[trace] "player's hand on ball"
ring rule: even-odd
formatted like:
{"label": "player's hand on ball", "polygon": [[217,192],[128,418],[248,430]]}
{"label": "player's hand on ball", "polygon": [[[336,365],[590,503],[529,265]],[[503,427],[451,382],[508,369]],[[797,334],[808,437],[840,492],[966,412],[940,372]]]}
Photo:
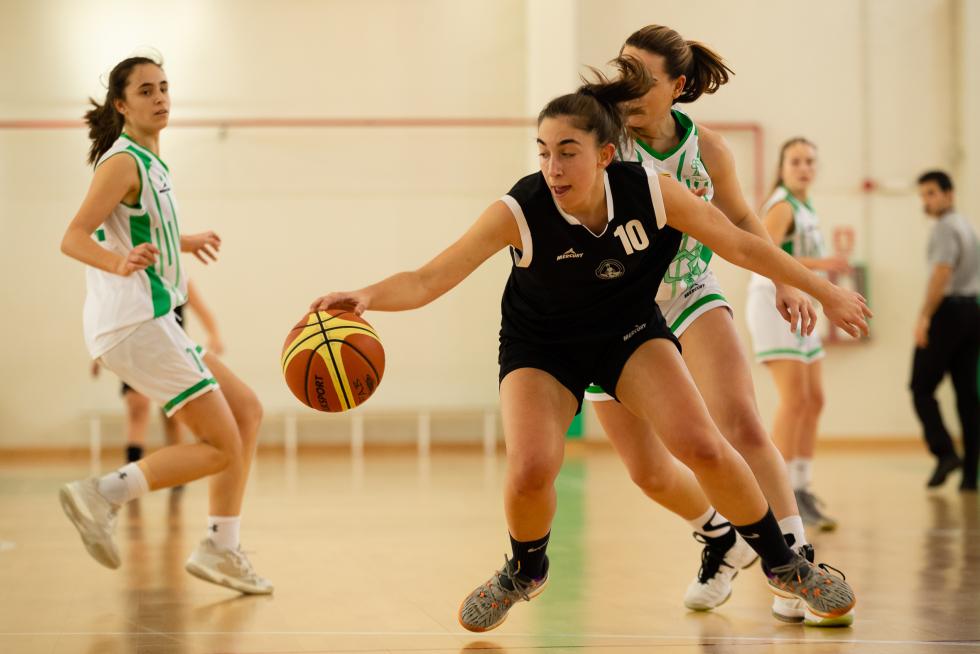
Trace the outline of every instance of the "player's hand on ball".
{"label": "player's hand on ball", "polygon": [[793,287],[780,284],[776,284],[776,308],[785,320],[790,323],[791,332],[797,333],[797,328],[801,329],[804,335],[810,335],[814,330],[817,320],[817,313],[809,297],[801,291]]}
{"label": "player's hand on ball", "polygon": [[115,272],[122,276],[128,276],[134,272],[143,270],[155,264],[159,253],[159,249],[150,243],[142,243],[130,251],[120,262]]}
{"label": "player's hand on ball", "polygon": [[873,316],[864,297],[858,293],[834,286],[833,290],[823,302],[824,312],[832,323],[853,337],[858,338],[862,335],[868,335],[868,326],[866,320]]}
{"label": "player's hand on ball", "polygon": [[192,253],[200,261],[206,265],[209,263],[208,259],[217,262],[217,253],[220,249],[221,243],[220,237],[213,231],[202,232],[202,233],[186,235],[181,236],[181,251]]}
{"label": "player's hand on ball", "polygon": [[331,308],[342,309],[353,312],[357,315],[361,315],[369,306],[370,301],[366,294],[355,292],[333,292],[318,298],[311,303],[310,307],[310,311],[324,311]]}

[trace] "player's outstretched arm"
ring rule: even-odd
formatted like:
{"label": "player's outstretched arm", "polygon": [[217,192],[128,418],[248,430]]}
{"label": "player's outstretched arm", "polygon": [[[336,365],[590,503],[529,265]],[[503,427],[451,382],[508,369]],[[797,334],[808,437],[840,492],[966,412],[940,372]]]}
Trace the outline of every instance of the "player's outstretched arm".
{"label": "player's outstretched arm", "polygon": [[313,312],[330,308],[344,308],[360,314],[369,309],[381,311],[397,311],[414,309],[426,305],[452,289],[491,256],[508,245],[520,247],[520,233],[510,209],[501,200],[491,204],[463,236],[426,264],[415,271],[398,273],[358,291],[329,293],[314,300],[310,307]]}
{"label": "player's outstretched arm", "polygon": [[126,276],[138,270],[142,270],[154,264],[159,253],[158,249],[150,243],[141,244],[124,256],[102,247],[92,240],[91,236],[118,204],[130,194],[138,191],[140,183],[135,163],[131,157],[115,155],[103,162],[96,170],[88,192],[75,216],[67,228],[61,243],[61,251],[68,256],[89,265],[108,272]]}
{"label": "player's outstretched arm", "polygon": [[716,208],[692,196],[685,187],[670,179],[659,177],[665,207],[667,223],[679,230],[689,234],[734,264],[807,292],[823,304],[824,312],[833,323],[854,337],[869,333],[866,320],[872,314],[861,294],[837,287],[810,271],[789,255],[769,242],[737,228]]}

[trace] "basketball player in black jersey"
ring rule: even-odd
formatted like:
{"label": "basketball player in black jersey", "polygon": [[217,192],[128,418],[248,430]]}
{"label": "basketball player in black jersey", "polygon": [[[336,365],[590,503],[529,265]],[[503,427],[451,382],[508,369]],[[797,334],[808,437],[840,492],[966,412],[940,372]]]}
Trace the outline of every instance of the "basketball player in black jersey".
{"label": "basketball player in black jersey", "polygon": [[492,255],[509,245],[514,265],[503,295],[499,354],[501,406],[507,453],[505,509],[514,557],[462,602],[458,621],[470,631],[486,631],[500,625],[515,602],[531,599],[543,590],[548,580],[547,546],[556,504],[554,484],[562,461],[565,433],[590,382],[597,380],[633,413],[652,422],[672,453],[693,471],[709,498],[760,555],[773,592],[802,599],[817,615],[842,616],[854,606],[854,595],[845,581],[790,551],[749,467],[714,426],[658,308],[651,301],[678,246],[679,232],[688,233],[729,261],[804,290],[819,300],[831,322],[851,331],[866,331],[869,312],[862,297],[817,277],[770,243],[738,229],[716,209],[673,180],[648,175],[638,164],[614,162],[615,148],[624,135],[625,117],[619,106],[644,95],[651,83],[644,67],[631,57],[615,60],[622,76],[612,82],[603,77],[549,103],[539,115],[537,139],[541,171],[520,180],[504,198],[493,203],[461,238],[417,271],[399,273],[358,291],[330,293],[315,300],[310,309],[345,308],[360,313],[368,309],[395,311],[419,308],[449,291]]}

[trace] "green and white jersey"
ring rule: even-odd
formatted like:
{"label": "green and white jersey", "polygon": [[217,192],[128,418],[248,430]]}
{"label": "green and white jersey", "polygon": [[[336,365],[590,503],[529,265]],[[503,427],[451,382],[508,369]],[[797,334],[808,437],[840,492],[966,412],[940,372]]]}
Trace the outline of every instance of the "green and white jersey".
{"label": "green and white jersey", "polygon": [[[619,150],[621,160],[638,162],[648,169],[656,170],[659,174],[672,177],[694,190],[708,188],[703,200],[712,201],[714,190],[710,177],[701,160],[697,125],[687,114],[676,107],[672,109],[673,117],[684,133],[676,147],[665,153],[658,152],[638,138]],[[657,300],[661,302],[670,300],[696,284],[706,272],[713,253],[709,248],[689,235],[684,234],[678,253],[670,265],[657,294]]]}
{"label": "green and white jersey", "polygon": [[[796,198],[787,188],[780,186],[773,193],[763,206],[761,213],[763,217],[767,214],[772,207],[781,202],[786,202],[791,206],[793,214],[793,220],[780,246],[785,251],[794,257],[821,258],[825,256],[825,248],[818,218],[810,202]],[[750,288],[769,286],[773,286],[772,280],[752,272]]]}
{"label": "green and white jersey", "polygon": [[186,278],[181,269],[177,206],[168,168],[159,157],[123,134],[98,161],[97,166],[116,155],[130,155],[136,163],[140,182],[138,202],[134,205],[119,203],[92,236],[102,247],[123,256],[141,243],[153,243],[160,251],[155,265],[125,277],[86,266],[87,292],[83,315],[85,341],[92,357],[97,358],[119,343],[143,323],[168,314],[186,301]]}

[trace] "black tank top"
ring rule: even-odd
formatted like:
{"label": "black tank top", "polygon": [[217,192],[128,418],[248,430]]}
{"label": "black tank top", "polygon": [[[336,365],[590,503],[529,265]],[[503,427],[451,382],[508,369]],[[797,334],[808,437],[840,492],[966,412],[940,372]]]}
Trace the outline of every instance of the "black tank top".
{"label": "black tank top", "polygon": [[651,185],[660,183],[637,163],[613,162],[606,170],[606,192],[609,221],[604,231],[598,236],[558,210],[546,181],[540,172],[520,180],[503,199],[514,213],[522,232],[523,250],[512,249],[514,264],[503,294],[501,336],[545,344],[576,344],[622,338],[631,330],[652,320],[664,321],[655,301],[656,292],[680,244],[682,233],[665,225],[659,226],[651,194]]}

